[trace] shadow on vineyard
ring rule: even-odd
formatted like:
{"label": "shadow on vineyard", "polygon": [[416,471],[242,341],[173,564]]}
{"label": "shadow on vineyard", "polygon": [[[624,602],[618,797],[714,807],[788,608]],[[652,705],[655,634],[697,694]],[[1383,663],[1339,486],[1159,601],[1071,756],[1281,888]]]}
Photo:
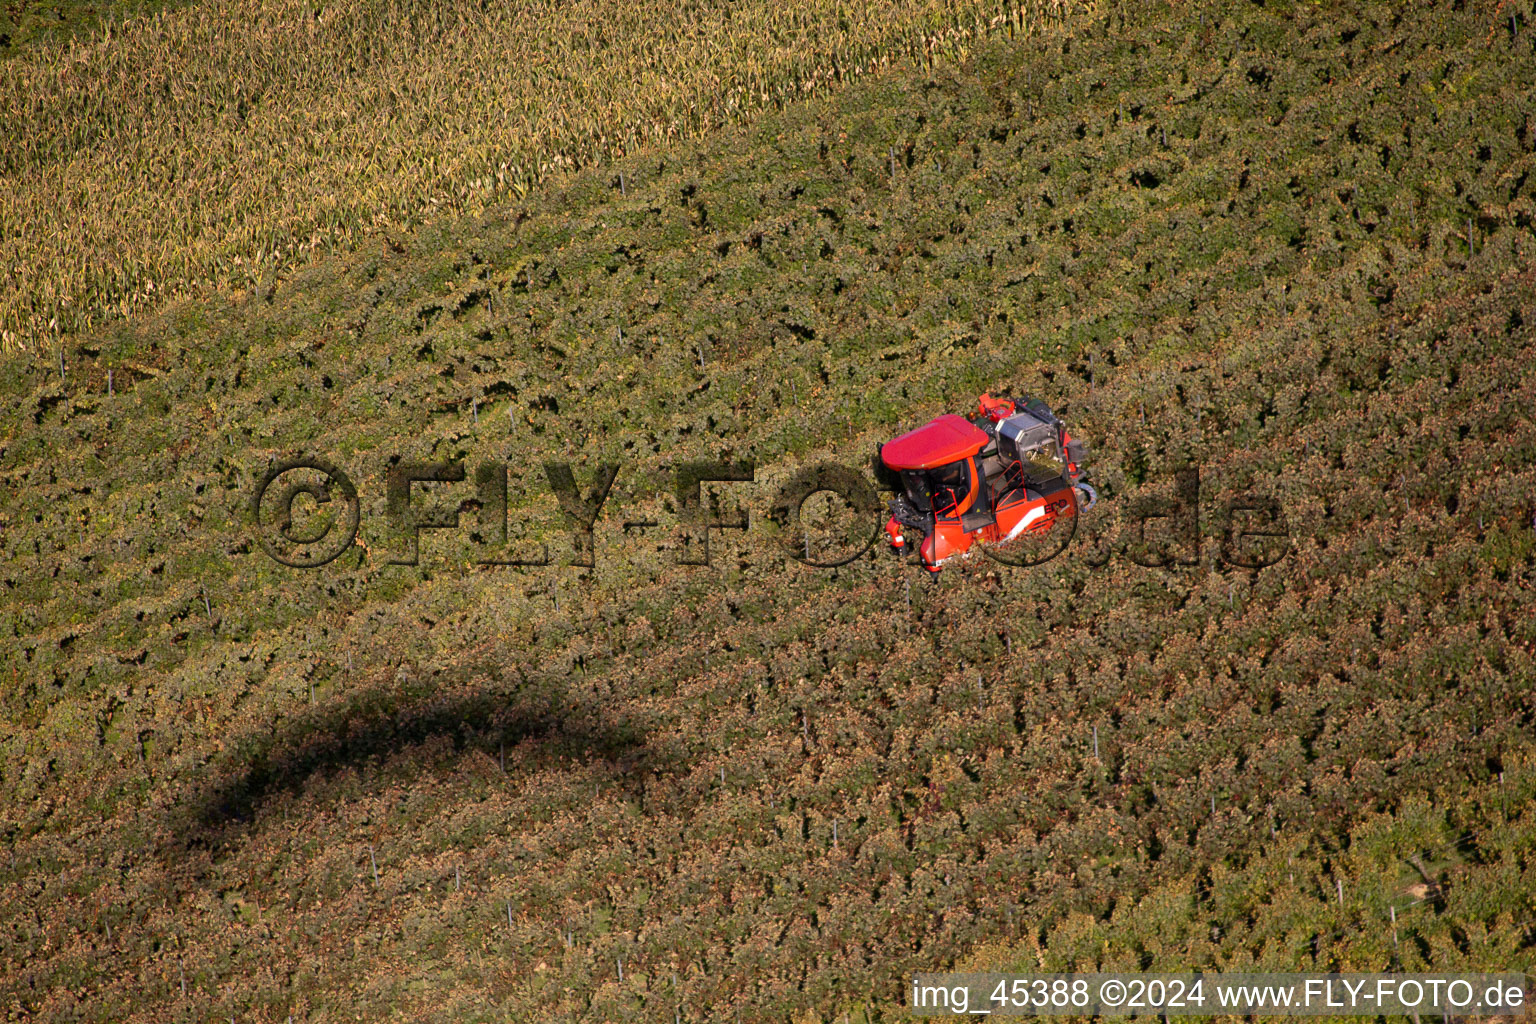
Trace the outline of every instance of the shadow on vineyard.
{"label": "shadow on vineyard", "polygon": [[[1536,621],[1536,423],[1536,129],[1536,15],[1528,7],[1268,4],[1107,6],[1068,28],[980,46],[965,65],[873,76],[734,128],[555,177],[519,202],[312,263],[247,295],[181,302],[0,373],[0,679],[0,1003],[35,1021],[894,1021],[907,1016],[905,981],[934,970],[1531,971],[1536,965]],[[833,570],[802,567],[784,549],[810,543],[768,513],[775,494],[819,462],[863,468],[877,444],[988,392],[1040,395],[1089,445],[1098,500],[1062,558],[1024,570],[972,558],[934,579],[878,547]],[[356,543],[316,570],[279,565],[257,538],[249,498],[270,468],[298,455],[334,461],[358,487]],[[746,528],[711,531],[711,565],[688,564],[678,466],[751,462],[754,479],[704,482],[699,507]],[[1273,501],[1284,511],[1285,556],[1269,565],[1225,555],[1235,503]],[[390,522],[387,479],[400,463],[463,463],[467,474],[408,486],[420,530],[415,565]],[[579,496],[619,465],[582,556],[543,464],[568,464]],[[556,553],[545,567],[483,565],[486,544]],[[1135,525],[1189,493],[1176,520]],[[300,500],[301,535],[324,513]]]}
{"label": "shadow on vineyard", "polygon": [[655,767],[644,760],[644,739],[607,720],[600,709],[542,694],[536,700],[520,693],[479,690],[458,694],[441,679],[431,695],[410,696],[384,688],[349,692],[343,707],[308,710],[281,727],[234,740],[237,755],[222,770],[210,764],[212,771],[229,777],[179,810],[170,827],[182,850],[207,849],[217,857],[252,826],[259,811],[283,793],[291,797],[319,778],[352,771],[362,786],[377,788],[374,776],[382,775],[409,786],[412,772],[442,770],[443,762],[474,752],[497,759],[503,772],[509,747],[517,768],[553,765],[563,758],[604,763],[617,779],[632,771]]}

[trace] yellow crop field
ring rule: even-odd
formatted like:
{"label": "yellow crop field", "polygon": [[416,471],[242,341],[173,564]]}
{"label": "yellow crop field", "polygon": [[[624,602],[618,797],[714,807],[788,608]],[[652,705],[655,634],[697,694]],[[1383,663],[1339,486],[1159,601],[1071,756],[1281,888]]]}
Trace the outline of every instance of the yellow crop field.
{"label": "yellow crop field", "polygon": [[491,5],[481,0],[216,0],[107,27],[86,40],[40,46],[0,64],[0,342],[6,350],[43,348],[51,339],[177,296],[245,286],[314,249],[352,245],[365,233],[417,223],[446,210],[471,211],[497,194],[661,140],[690,138],[768,106],[810,96],[879,67],[955,56],[989,30],[1016,33],[1065,19],[1083,0],[911,0],[703,3],[680,1],[623,5],[588,0]]}

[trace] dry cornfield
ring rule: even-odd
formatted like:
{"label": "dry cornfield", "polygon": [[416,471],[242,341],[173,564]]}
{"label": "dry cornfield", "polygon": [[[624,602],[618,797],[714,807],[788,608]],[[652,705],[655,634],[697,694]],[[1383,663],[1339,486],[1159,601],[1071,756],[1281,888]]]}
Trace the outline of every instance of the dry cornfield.
{"label": "dry cornfield", "polygon": [[649,143],[692,137],[771,105],[816,94],[879,67],[956,55],[988,30],[1020,31],[1067,18],[1084,0],[888,0],[860,6],[831,0],[788,6],[764,0],[721,7],[682,1],[616,9],[593,1],[493,6],[420,0],[218,0],[111,26],[85,41],[43,46],[0,65],[0,266],[0,348],[38,350],[56,338],[180,295],[243,288],[289,266],[307,250],[350,245],[369,232],[408,226],[449,210],[474,210],[495,196]]}

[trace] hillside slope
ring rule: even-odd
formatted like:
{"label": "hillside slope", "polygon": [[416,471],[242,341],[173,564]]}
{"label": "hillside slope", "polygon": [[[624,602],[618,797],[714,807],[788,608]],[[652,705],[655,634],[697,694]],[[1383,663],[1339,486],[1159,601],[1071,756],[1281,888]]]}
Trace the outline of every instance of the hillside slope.
{"label": "hillside slope", "polygon": [[[1525,13],[1238,4],[1218,14],[1154,4],[1030,45],[993,44],[956,72],[880,77],[693,146],[640,152],[481,220],[442,224],[235,301],[188,303],[67,354],[65,370],[20,362],[3,379],[3,655],[0,1003],[27,1020],[681,1020],[896,1019],[910,971],[975,966],[1531,969],[1536,820],[1530,596],[1536,553],[1533,345],[1532,18]],[[1062,558],[1026,571],[975,559],[931,582],[878,550],[834,572],[788,560],[766,511],[778,484],[818,459],[864,467],[874,444],[941,411],[964,410],[985,387],[1041,394],[1092,446],[1102,500]],[[584,491],[599,463],[621,464],[594,536],[594,567],[478,567],[471,532],[487,533],[471,482],[417,488],[465,528],[426,535],[415,566],[385,515],[386,471],[393,461],[505,462],[536,483],[541,462],[571,462]],[[337,462],[360,491],[359,544],[314,571],[277,565],[257,541],[247,502],[271,461],[301,452]],[[691,460],[753,461],[756,482],[713,485],[752,525],[714,535],[711,566],[679,566],[672,470]],[[1127,511],[1199,466],[1200,542],[1195,564],[1145,567],[1130,560]],[[1252,494],[1281,499],[1290,543],[1278,564],[1252,571],[1222,560],[1222,508]],[[537,487],[511,503],[528,536],[571,562],[555,499]]]}

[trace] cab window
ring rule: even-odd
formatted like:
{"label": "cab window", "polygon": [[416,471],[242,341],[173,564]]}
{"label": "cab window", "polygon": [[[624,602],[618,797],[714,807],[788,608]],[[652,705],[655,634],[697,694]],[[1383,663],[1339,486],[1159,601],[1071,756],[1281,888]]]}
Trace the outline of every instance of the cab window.
{"label": "cab window", "polygon": [[930,470],[928,475],[930,498],[933,509],[940,513],[949,511],[964,501],[971,489],[970,467],[969,460],[964,460]]}
{"label": "cab window", "polygon": [[931,510],[929,495],[929,488],[926,473],[916,470],[903,470],[901,475],[907,498],[919,511],[927,512]]}
{"label": "cab window", "polygon": [[971,490],[970,460],[966,459],[927,471],[906,470],[901,473],[907,497],[915,507],[924,512],[946,513],[965,499]]}

